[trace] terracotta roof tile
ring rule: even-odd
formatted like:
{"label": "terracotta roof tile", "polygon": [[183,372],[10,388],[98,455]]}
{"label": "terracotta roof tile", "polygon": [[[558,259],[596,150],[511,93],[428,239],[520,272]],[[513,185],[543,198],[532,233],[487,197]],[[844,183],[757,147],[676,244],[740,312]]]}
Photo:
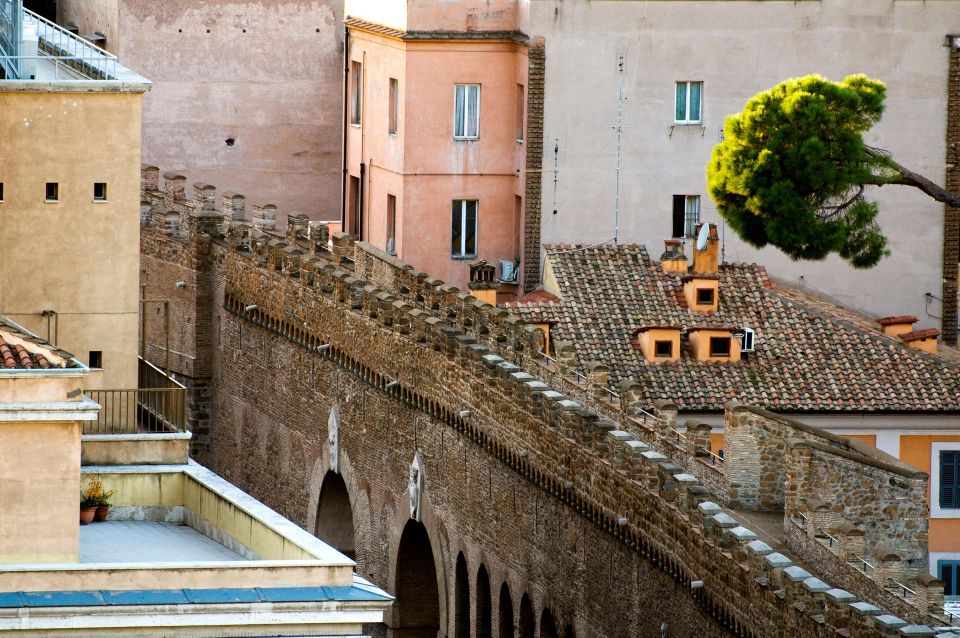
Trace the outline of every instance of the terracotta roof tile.
{"label": "terracotta roof tile", "polygon": [[[506,307],[530,323],[552,322],[551,342],[572,342],[581,367],[587,361],[599,361],[610,366],[613,387],[629,377],[640,383],[648,401],[671,398],[682,411],[721,411],[726,400],[735,399],[780,411],[851,412],[899,411],[916,412],[960,412],[960,365],[917,350],[879,332],[874,319],[809,298],[794,289],[772,284],[762,266],[724,263],[719,269],[718,313],[712,315],[692,313],[682,303],[682,276],[663,272],[641,246],[546,247],[562,301],[554,303],[511,304]],[[674,325],[687,334],[692,329],[722,325],[753,328],[756,350],[739,363],[701,362],[684,352],[676,363],[648,363],[631,343],[631,334],[637,326]]]}

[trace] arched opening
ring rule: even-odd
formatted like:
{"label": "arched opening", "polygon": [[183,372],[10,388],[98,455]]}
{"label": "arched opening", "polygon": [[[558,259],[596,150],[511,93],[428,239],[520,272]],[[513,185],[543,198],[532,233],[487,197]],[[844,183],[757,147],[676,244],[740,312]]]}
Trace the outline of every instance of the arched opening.
{"label": "arched opening", "polygon": [[518,626],[519,630],[519,638],[534,638],[535,632],[535,623],[534,614],[531,602],[526,592],[522,598],[521,602]]}
{"label": "arched opening", "polygon": [[572,625],[567,625],[564,632],[564,638],[576,638],[576,635],[574,629]]}
{"label": "arched opening", "polygon": [[500,638],[515,638],[514,610],[513,610],[512,599],[508,585],[505,581],[501,587],[499,597],[499,634]]}
{"label": "arched opening", "polygon": [[411,519],[406,524],[399,544],[396,571],[396,622],[392,634],[393,638],[436,638],[440,627],[439,616],[439,596],[435,564],[429,538],[423,524]]}
{"label": "arched opening", "polygon": [[558,638],[555,622],[551,611],[545,608],[541,614],[540,625],[540,638]]}
{"label": "arched opening", "polygon": [[356,557],[352,507],[343,477],[329,470],[322,483],[315,527],[315,535],[355,561]]}
{"label": "arched opening", "polygon": [[[477,573],[476,588],[476,638],[490,638],[492,633],[491,606],[491,595],[488,572],[482,563]],[[512,612],[511,614],[511,626],[512,624]]]}
{"label": "arched opening", "polygon": [[455,617],[454,638],[470,638],[470,602],[469,579],[466,562],[462,552],[458,554],[456,563],[455,580]]}

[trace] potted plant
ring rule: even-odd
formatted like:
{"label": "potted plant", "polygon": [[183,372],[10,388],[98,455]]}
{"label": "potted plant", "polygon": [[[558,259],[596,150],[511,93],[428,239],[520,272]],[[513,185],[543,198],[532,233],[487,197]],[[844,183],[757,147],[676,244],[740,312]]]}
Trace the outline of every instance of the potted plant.
{"label": "potted plant", "polygon": [[81,491],[80,496],[80,512],[79,516],[80,524],[88,524],[94,521],[97,510],[97,503],[86,495],[84,491]]}
{"label": "potted plant", "polygon": [[93,508],[95,520],[100,521],[106,520],[110,506],[109,498],[114,494],[113,490],[105,490],[100,476],[97,475],[90,478],[88,482],[87,489],[81,493],[81,521],[88,522],[84,520],[83,510],[85,504],[88,509]]}

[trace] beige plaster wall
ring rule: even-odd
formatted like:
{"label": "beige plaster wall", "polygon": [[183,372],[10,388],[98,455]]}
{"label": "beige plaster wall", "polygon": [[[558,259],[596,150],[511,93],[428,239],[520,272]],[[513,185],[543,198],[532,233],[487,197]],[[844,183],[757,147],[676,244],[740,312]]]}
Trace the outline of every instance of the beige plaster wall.
{"label": "beige plaster wall", "polygon": [[103,34],[106,38],[105,49],[114,54],[118,54],[119,16],[119,8],[120,0],[60,0],[57,4],[57,23],[65,26],[71,22],[78,26],[78,35],[88,35],[98,32]]}
{"label": "beige plaster wall", "polygon": [[[618,89],[624,89],[621,191],[620,241],[644,243],[654,256],[671,230],[672,194],[701,194],[701,221],[721,222],[705,189],[705,165],[720,134],[725,116],[740,110],[748,98],[786,78],[814,72],[836,79],[861,71],[888,83],[887,109],[883,120],[867,137],[868,142],[891,151],[901,163],[936,180],[944,180],[947,61],[944,35],[960,32],[960,12],[955,1],[916,2],[908,0],[728,1],[700,0],[592,2],[588,0],[532,0],[529,34],[545,36],[546,54],[542,241],[576,241],[588,243],[609,240],[614,234],[614,194]],[[888,187],[868,191],[881,204],[880,222],[890,238],[893,255],[870,271],[857,271],[836,257],[823,262],[793,262],[773,249],[755,250],[721,228],[725,260],[764,263],[771,275],[830,293],[842,302],[884,315],[911,313],[931,322],[924,292],[940,296],[943,208],[912,188]],[[703,81],[703,126],[673,126],[675,81]],[[559,172],[554,216],[554,139],[560,146],[555,162]],[[624,56],[624,74],[618,73],[618,57]],[[929,313],[939,315],[939,303],[934,300]]]}
{"label": "beige plaster wall", "polygon": [[0,403],[37,402],[58,402],[69,401],[78,402],[84,399],[83,390],[85,385],[83,376],[79,373],[75,375],[37,376],[25,374],[21,376],[5,376],[0,386]]}
{"label": "beige plaster wall", "polygon": [[3,515],[0,519],[0,564],[75,562],[79,554],[79,514],[80,422],[23,423],[7,422],[0,424],[0,493],[0,501],[3,505]]}
{"label": "beige plaster wall", "polygon": [[[148,163],[188,175],[191,181],[201,181],[248,196],[248,204],[273,203],[282,211],[298,210],[315,219],[339,219],[341,146],[342,18],[340,3],[325,0],[120,0],[118,50],[122,62],[155,83],[144,101],[143,158]],[[62,0],[66,6],[86,5],[87,0]],[[227,138],[236,140],[228,147]]]}
{"label": "beige plaster wall", "polygon": [[[4,239],[4,248],[0,253],[0,313],[47,338],[48,322],[40,312],[53,309],[59,315],[50,322],[50,339],[85,363],[91,350],[103,351],[104,373],[89,376],[87,388],[136,388],[137,371],[139,230],[140,94],[24,92],[0,91],[0,179],[4,184],[4,202],[0,204],[0,234]],[[59,182],[59,203],[45,203],[45,182]],[[93,202],[93,183],[107,182],[108,202]]]}

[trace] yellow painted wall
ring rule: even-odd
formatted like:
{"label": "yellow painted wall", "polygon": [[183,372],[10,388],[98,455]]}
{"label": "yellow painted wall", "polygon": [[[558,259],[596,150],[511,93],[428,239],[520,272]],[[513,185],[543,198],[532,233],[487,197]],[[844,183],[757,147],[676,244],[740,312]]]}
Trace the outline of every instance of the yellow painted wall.
{"label": "yellow painted wall", "polygon": [[838,436],[842,438],[850,440],[857,440],[868,444],[876,447],[876,438],[877,438],[875,434],[843,434]]}
{"label": "yellow painted wall", "polygon": [[[931,444],[935,442],[960,442],[960,435],[900,435],[900,459],[925,472],[930,473]],[[955,552],[960,551],[960,519],[953,519],[931,518],[929,524],[929,552]],[[928,504],[930,501],[930,492],[928,491]]]}
{"label": "yellow painted wall", "polygon": [[0,501],[3,511],[0,521],[0,563],[46,563],[75,562],[79,556],[80,422],[24,423],[8,422],[0,425]]}
{"label": "yellow painted wall", "polygon": [[[44,310],[56,310],[60,319],[51,321],[50,340],[88,364],[89,351],[103,351],[104,374],[91,376],[88,388],[136,388],[137,368],[138,311],[141,93],[54,93],[42,91],[14,92],[0,90],[0,180],[4,185],[4,201],[0,205],[0,233],[5,247],[0,253],[0,312],[46,338],[49,322],[39,314]],[[59,203],[45,203],[45,182],[59,182]],[[94,182],[106,182],[108,202],[93,202]]]}
{"label": "yellow painted wall", "polygon": [[[665,362],[671,362],[678,361],[680,357],[680,333],[679,329],[652,328],[638,333],[637,338],[646,361]],[[672,341],[672,357],[655,357],[655,345],[657,341]]]}
{"label": "yellow painted wall", "polygon": [[[685,282],[683,288],[685,298],[690,309],[701,313],[716,312],[718,308],[719,286],[719,281],[715,279],[704,279],[696,278]],[[697,304],[697,291],[701,289],[713,289],[713,302],[710,304]]]}
{"label": "yellow painted wall", "polygon": [[[690,332],[688,338],[691,345],[693,355],[699,360],[705,361],[736,362],[740,361],[741,356],[740,349],[740,341],[732,337],[730,331],[718,330],[708,330],[702,329]],[[730,357],[716,357],[710,356],[710,341],[711,337],[726,337],[730,338]]]}
{"label": "yellow painted wall", "polygon": [[723,433],[711,433],[710,438],[711,452],[717,456],[722,449],[723,451],[724,441],[724,437]]}

